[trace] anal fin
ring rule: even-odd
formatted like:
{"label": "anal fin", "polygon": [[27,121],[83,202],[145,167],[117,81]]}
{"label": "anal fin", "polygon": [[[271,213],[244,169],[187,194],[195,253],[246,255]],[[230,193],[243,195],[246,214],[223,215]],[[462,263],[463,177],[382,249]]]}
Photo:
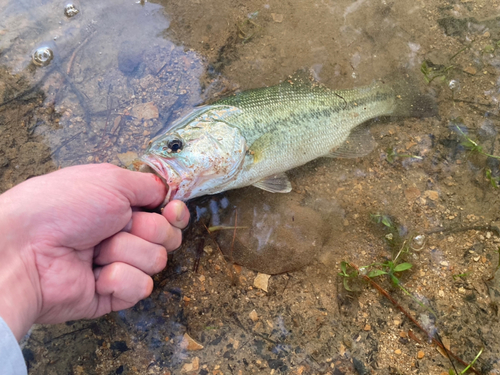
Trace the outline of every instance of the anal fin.
{"label": "anal fin", "polygon": [[340,146],[329,153],[324,157],[347,158],[355,158],[365,156],[372,152],[377,145],[376,141],[373,138],[367,126],[361,125],[352,130],[349,136],[345,142]]}
{"label": "anal fin", "polygon": [[253,184],[253,186],[257,187],[263,190],[274,193],[289,193],[292,189],[291,183],[285,173],[280,173],[275,175],[269,176]]}

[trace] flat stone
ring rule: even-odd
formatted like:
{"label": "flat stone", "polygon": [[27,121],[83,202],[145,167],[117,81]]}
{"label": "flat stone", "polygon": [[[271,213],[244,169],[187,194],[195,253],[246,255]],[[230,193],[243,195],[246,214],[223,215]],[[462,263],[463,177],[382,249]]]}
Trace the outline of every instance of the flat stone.
{"label": "flat stone", "polygon": [[268,292],[268,285],[269,279],[271,276],[267,274],[259,273],[258,274],[254,280],[254,286],[265,291],[266,292]]}
{"label": "flat stone", "polygon": [[424,192],[424,196],[427,198],[428,198],[433,201],[437,201],[439,198],[439,193],[436,191],[430,190],[428,190]]}
{"label": "flat stone", "polygon": [[131,111],[132,116],[138,118],[136,119],[144,120],[155,119],[159,117],[159,113],[158,109],[154,104],[153,102],[149,102],[145,103],[139,104],[132,108]]}
{"label": "flat stone", "polygon": [[407,201],[414,201],[421,196],[421,193],[419,189],[415,187],[408,187],[404,192],[405,197],[409,200]]}
{"label": "flat stone", "polygon": [[188,351],[195,351],[203,349],[204,347],[193,339],[186,333],[185,333],[182,340],[181,340],[180,344],[182,348],[187,350]]}
{"label": "flat stone", "polygon": [[[255,192],[259,199],[241,199],[243,195],[229,192],[228,196],[232,207],[229,213],[231,220],[222,219],[223,223],[212,223],[212,225],[234,226],[234,206],[238,209],[237,226],[243,228],[237,229],[233,246],[233,230],[221,230],[217,232],[217,242],[229,261],[268,275],[283,273],[299,269],[309,264],[315,260],[324,243],[329,237],[333,228],[339,228],[335,224],[341,221],[332,216],[336,214],[328,210],[323,211],[310,205],[304,205],[299,194],[290,193],[286,194],[272,194],[265,192]],[[327,205],[321,204],[322,209]]]}

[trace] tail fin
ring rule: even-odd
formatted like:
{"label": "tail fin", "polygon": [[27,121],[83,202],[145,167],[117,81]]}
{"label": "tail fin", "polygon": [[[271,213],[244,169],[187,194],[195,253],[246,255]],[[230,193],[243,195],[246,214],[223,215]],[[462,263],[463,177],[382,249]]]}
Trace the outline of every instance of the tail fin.
{"label": "tail fin", "polygon": [[386,82],[393,88],[396,96],[396,105],[392,115],[398,117],[415,117],[420,118],[438,116],[438,107],[435,97],[428,93],[424,93],[416,79],[407,73],[403,73],[399,72],[398,77],[394,79],[392,76],[383,81]]}

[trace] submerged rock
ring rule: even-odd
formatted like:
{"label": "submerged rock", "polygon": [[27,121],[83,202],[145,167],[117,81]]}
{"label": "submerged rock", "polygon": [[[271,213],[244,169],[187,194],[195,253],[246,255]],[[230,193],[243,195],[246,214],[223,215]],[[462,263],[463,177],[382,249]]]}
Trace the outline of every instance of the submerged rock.
{"label": "submerged rock", "polygon": [[235,206],[238,213],[236,235],[232,246],[234,231],[229,229],[218,231],[217,240],[221,249],[230,262],[236,263],[256,271],[271,275],[297,270],[311,263],[315,258],[330,235],[332,226],[330,224],[331,216],[339,213],[314,208],[314,205],[306,205],[299,194],[272,194],[265,192],[257,192],[258,199],[245,201],[234,194],[235,198],[229,198],[231,205],[227,210],[230,217],[229,223],[222,223],[226,226],[234,226],[235,218]]}
{"label": "submerged rock", "polygon": [[120,48],[118,54],[118,67],[120,71],[126,75],[136,75],[143,60],[144,49],[140,46],[128,41],[126,41],[121,43]]}

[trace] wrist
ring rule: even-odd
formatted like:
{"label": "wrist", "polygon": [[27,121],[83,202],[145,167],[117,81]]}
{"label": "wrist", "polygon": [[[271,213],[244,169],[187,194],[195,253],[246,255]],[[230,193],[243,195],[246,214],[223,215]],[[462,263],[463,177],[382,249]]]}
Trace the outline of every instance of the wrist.
{"label": "wrist", "polygon": [[20,256],[8,256],[3,248],[1,257],[2,259],[2,266],[0,266],[0,315],[14,334],[18,341],[27,333],[31,326],[36,320],[40,306],[35,287],[30,276],[32,273],[27,268],[22,260]]}
{"label": "wrist", "polygon": [[0,214],[0,315],[16,337],[18,341],[26,334],[36,319],[41,308],[41,296],[39,288],[38,272],[29,246],[26,240],[26,234],[29,230],[16,218],[18,210],[6,199],[4,194],[0,200],[0,204],[3,208]]}

